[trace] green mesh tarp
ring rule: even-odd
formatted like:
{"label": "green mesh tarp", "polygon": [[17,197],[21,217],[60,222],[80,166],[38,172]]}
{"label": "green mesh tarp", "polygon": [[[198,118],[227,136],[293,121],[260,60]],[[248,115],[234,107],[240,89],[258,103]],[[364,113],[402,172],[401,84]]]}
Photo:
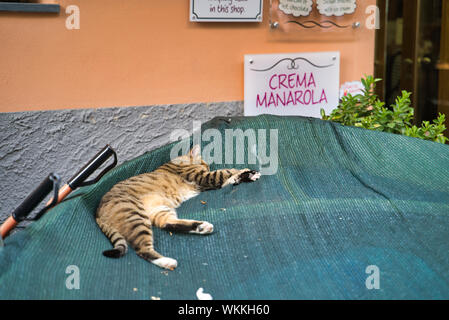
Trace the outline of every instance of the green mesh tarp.
{"label": "green mesh tarp", "polygon": [[[215,225],[214,233],[207,236],[172,234],[155,228],[155,246],[160,253],[178,260],[178,268],[174,271],[165,271],[137,257],[132,249],[121,259],[108,259],[101,254],[112,246],[96,225],[94,214],[101,197],[117,182],[138,174],[151,171],[169,160],[171,145],[147,153],[112,170],[98,184],[80,189],[29,227],[8,237],[0,251],[0,298],[5,299],[169,299],[197,299],[196,292],[201,287],[215,299],[449,299],[449,146],[417,139],[342,126],[321,120],[297,117],[260,116],[252,118],[213,119],[202,128],[218,128],[224,135],[224,129],[278,129],[278,168],[276,174],[263,176],[256,182],[204,193],[184,203],[178,210],[180,217],[209,221]],[[70,265],[79,269],[79,289],[67,289],[66,282],[73,270]],[[376,266],[380,276],[375,280],[369,277],[376,274],[367,266]],[[261,163],[236,165],[258,169]],[[211,169],[227,167],[216,163]],[[376,286],[368,290],[367,282]]]}

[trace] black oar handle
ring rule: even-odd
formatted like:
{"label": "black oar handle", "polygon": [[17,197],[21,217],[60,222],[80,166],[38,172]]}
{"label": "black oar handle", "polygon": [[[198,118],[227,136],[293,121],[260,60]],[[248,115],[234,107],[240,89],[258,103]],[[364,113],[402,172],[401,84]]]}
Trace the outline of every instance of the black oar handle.
{"label": "black oar handle", "polygon": [[44,200],[44,199],[54,188],[55,183],[59,183],[60,179],[58,175],[51,173],[48,177],[47,176],[38,187],[17,207],[12,214],[12,216],[16,222],[22,221],[35,209],[38,204]]}
{"label": "black oar handle", "polygon": [[[103,149],[92,158],[77,174],[70,179],[67,183],[72,190],[74,190],[79,187],[91,184],[97,182],[104,174],[115,166],[117,162],[117,157],[115,151],[107,144]],[[112,155],[114,156],[114,162],[109,166],[92,181],[84,181],[95,171]]]}

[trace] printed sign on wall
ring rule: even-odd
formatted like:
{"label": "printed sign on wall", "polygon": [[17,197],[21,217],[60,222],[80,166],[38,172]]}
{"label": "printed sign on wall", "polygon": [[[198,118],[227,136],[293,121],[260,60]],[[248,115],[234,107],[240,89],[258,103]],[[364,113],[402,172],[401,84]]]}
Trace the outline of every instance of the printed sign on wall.
{"label": "printed sign on wall", "polygon": [[317,0],[317,7],[320,13],[321,14],[327,16],[341,16],[347,14],[351,14],[355,12],[356,6],[356,0]]}
{"label": "printed sign on wall", "polygon": [[319,52],[314,53],[273,54],[267,55],[245,55],[244,70],[244,112],[245,116],[252,116],[262,114],[289,115],[295,115],[320,118],[320,109],[323,108],[328,115],[339,104],[340,52]]}
{"label": "printed sign on wall", "polygon": [[190,21],[195,21],[199,22],[203,21],[210,22],[261,22],[263,14],[263,0],[190,0]]}
{"label": "printed sign on wall", "polygon": [[291,14],[296,17],[303,16],[309,16],[312,10],[312,6],[313,4],[312,0],[279,0],[279,9],[285,13],[286,14]]}

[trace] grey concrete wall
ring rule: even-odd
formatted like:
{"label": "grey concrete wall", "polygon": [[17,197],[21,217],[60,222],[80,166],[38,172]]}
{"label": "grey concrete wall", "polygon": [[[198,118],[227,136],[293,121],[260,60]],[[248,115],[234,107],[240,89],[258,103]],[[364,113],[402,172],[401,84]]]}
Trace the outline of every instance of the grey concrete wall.
{"label": "grey concrete wall", "polygon": [[0,113],[0,221],[3,221],[50,172],[58,173],[64,183],[69,179],[91,158],[108,143],[117,151],[119,164],[163,145],[169,142],[171,132],[176,129],[188,129],[191,133],[194,121],[206,122],[216,116],[237,116],[243,114],[243,102],[185,104],[181,105],[168,105],[141,107],[107,108],[95,109]]}

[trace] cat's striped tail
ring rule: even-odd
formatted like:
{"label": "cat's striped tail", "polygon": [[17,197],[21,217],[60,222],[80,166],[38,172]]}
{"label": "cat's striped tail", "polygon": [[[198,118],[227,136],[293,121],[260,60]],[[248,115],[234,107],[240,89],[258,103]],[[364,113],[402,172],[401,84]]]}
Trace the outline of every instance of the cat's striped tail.
{"label": "cat's striped tail", "polygon": [[103,252],[103,255],[110,258],[119,258],[125,255],[127,251],[128,247],[126,239],[114,228],[102,222],[97,220],[98,224],[103,232],[108,238],[113,245],[113,249],[107,250]]}

